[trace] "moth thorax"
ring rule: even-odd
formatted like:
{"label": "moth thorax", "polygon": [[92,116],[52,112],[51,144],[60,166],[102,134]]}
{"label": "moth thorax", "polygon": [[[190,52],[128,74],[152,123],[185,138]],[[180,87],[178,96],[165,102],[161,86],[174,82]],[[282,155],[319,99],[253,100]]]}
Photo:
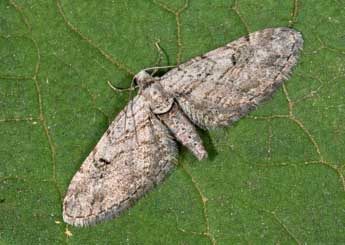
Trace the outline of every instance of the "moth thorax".
{"label": "moth thorax", "polygon": [[172,97],[167,94],[159,83],[160,82],[157,82],[152,84],[144,90],[144,95],[150,102],[150,107],[152,111],[156,114],[160,114],[168,112],[171,108],[173,104],[174,100],[173,97]]}
{"label": "moth thorax", "polygon": [[144,70],[141,71],[135,75],[134,79],[135,79],[138,86],[142,88],[143,88],[149,85],[154,82],[154,78]]}

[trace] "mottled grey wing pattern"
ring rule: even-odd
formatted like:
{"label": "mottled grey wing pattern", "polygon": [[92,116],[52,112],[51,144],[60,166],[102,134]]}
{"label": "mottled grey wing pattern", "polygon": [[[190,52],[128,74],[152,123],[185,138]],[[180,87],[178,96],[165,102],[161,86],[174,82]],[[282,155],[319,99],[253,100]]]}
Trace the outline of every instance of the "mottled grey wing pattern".
{"label": "mottled grey wing pattern", "polygon": [[[206,157],[207,153],[192,123],[187,118],[185,114],[197,125],[204,128],[210,128],[218,126],[227,126],[236,121],[265,99],[270,98],[272,94],[288,76],[296,63],[303,41],[301,34],[289,28],[270,28],[250,34],[231,43],[187,62],[170,71],[161,78],[153,78],[145,70],[138,73],[135,77],[139,87],[139,93],[115,119],[94,149],[89,155],[71,181],[63,205],[63,217],[65,222],[77,226],[91,225],[118,215],[125,209],[129,207],[164,178],[176,161],[177,153],[174,137],[192,151],[199,160]],[[181,112],[180,107],[185,113]]]}
{"label": "mottled grey wing pattern", "polygon": [[289,28],[271,28],[252,33],[204,55],[195,58],[173,69],[160,78],[160,82],[166,91],[175,97],[180,106],[192,121],[197,125],[204,128],[212,128],[218,126],[227,126],[242,117],[263,100],[270,97],[271,95],[282,83],[287,78],[297,61],[299,51],[302,47],[303,41],[301,34]]}
{"label": "mottled grey wing pattern", "polygon": [[94,224],[102,220],[108,219],[117,215],[123,210],[131,206],[135,201],[141,197],[156,184],[162,180],[173,166],[177,155],[177,151],[175,143],[167,129],[151,112],[143,96],[137,95],[115,119],[94,149],[89,155],[73,178],[67,192],[63,206],[63,217],[65,222],[78,226],[82,226]]}

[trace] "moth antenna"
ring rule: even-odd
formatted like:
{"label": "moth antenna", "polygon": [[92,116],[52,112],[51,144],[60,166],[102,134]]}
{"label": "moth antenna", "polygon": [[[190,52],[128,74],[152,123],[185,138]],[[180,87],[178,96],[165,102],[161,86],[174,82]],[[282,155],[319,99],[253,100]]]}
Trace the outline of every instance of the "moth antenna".
{"label": "moth antenna", "polygon": [[144,71],[154,70],[158,69],[157,70],[159,69],[172,68],[176,67],[176,65],[169,65],[165,66],[160,66],[145,68]]}
{"label": "moth antenna", "polygon": [[131,106],[131,112],[134,119],[132,107],[133,101],[131,101],[132,97],[132,91],[135,89],[131,89],[131,88],[135,87],[133,86],[134,82],[134,77],[132,80],[129,88],[130,90],[129,91],[128,100],[130,104],[131,105],[127,105],[125,111],[124,127],[126,130],[127,123],[127,119],[128,107]]}
{"label": "moth antenna", "polygon": [[[160,66],[163,58],[164,53],[162,49],[159,44],[160,42],[159,38],[155,43],[155,46],[158,52],[158,58],[156,62],[157,66]],[[158,68],[157,68],[152,72],[152,76],[154,76],[154,75],[158,70]]]}
{"label": "moth antenna", "polygon": [[129,88],[120,88],[115,86],[110,82],[112,81],[107,81],[108,84],[111,89],[116,92],[122,92],[133,91],[137,88],[139,87],[137,85],[135,86],[132,85],[134,83],[132,82],[131,81],[131,85]]}
{"label": "moth antenna", "polygon": [[[167,68],[171,68],[176,66],[162,66],[160,65],[162,61],[164,55],[167,56],[167,55],[161,47],[159,43],[160,43],[160,39],[159,39],[155,42],[155,46],[158,52],[158,58],[156,62],[157,65],[156,66],[144,69],[146,71],[153,70],[153,73],[152,71],[151,76],[153,76],[157,73],[159,69]],[[169,64],[169,61],[168,62]]]}

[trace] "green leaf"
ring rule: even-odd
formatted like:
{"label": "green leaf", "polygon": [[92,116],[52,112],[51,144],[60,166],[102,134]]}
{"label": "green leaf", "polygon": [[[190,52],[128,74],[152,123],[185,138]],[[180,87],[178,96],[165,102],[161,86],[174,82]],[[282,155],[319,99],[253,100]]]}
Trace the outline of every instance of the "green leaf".
{"label": "green leaf", "polygon": [[[266,0],[260,1],[162,0],[80,1],[2,0],[0,7],[0,244],[58,244],[62,243],[83,244],[230,244],[239,243],[262,244],[337,244],[345,242],[345,213],[345,98],[345,2],[341,0],[319,1],[280,1]],[[300,61],[291,77],[272,99],[230,128],[201,133],[211,157],[199,163],[185,148],[181,148],[179,164],[164,182],[138,202],[135,206],[118,218],[93,227],[77,229],[63,223],[61,213],[62,200],[70,180],[116,114],[125,106],[129,98],[128,94],[113,92],[107,84],[108,79],[121,88],[129,86],[132,76],[141,69],[157,65],[159,54],[155,46],[157,41],[165,52],[161,65],[181,63],[256,30],[280,26],[290,26],[302,32],[305,42]]]}

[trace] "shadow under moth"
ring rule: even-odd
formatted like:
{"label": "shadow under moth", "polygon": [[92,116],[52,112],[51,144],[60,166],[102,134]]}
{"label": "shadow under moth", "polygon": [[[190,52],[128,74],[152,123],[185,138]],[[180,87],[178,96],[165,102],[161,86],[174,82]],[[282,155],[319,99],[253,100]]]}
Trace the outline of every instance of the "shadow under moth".
{"label": "shadow under moth", "polygon": [[300,33],[288,28],[268,28],[250,34],[180,65],[160,77],[153,77],[143,69],[134,78],[139,88],[138,93],[116,117],[93,150],[88,156],[72,179],[63,203],[63,217],[64,221],[75,226],[85,226],[94,224],[117,216],[130,207],[141,197],[164,179],[167,174],[175,165],[178,152],[176,141],[187,147],[199,160],[206,158],[207,153],[197,132],[195,126],[205,129],[230,126],[234,122],[238,120],[263,101],[268,100],[288,77],[297,61],[300,50],[303,44],[303,39]]}

